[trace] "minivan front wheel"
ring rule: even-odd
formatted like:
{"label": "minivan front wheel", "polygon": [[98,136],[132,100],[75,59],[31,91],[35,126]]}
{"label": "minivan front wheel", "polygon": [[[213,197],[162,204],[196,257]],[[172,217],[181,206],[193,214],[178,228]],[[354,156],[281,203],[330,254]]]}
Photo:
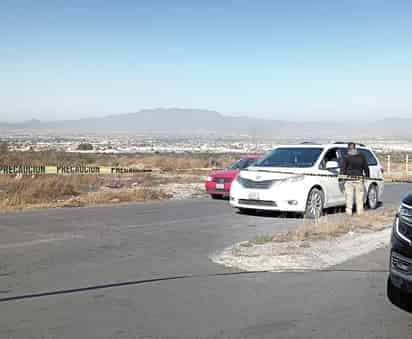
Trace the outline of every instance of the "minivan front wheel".
{"label": "minivan front wheel", "polygon": [[378,189],[376,185],[375,184],[371,184],[373,185],[370,185],[367,196],[367,205],[369,209],[376,209],[378,206]]}
{"label": "minivan front wheel", "polygon": [[308,196],[305,213],[304,216],[307,218],[311,219],[315,219],[321,217],[323,213],[324,205],[324,195],[323,191],[318,188],[313,188],[310,192]]}

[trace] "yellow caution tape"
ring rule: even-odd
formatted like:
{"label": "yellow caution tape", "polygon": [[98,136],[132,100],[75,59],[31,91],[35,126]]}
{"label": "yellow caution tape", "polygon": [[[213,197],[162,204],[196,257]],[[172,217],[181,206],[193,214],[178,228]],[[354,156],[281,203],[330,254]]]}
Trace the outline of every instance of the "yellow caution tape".
{"label": "yellow caution tape", "polygon": [[45,169],[45,174],[57,174],[57,166],[46,166]]}
{"label": "yellow caution tape", "polygon": [[151,169],[145,169],[130,167],[119,167],[97,166],[68,165],[43,165],[39,166],[23,165],[0,165],[0,175],[43,175],[47,174],[64,175],[80,175],[113,174],[132,174],[153,172]]}
{"label": "yellow caution tape", "polygon": [[[120,167],[98,166],[68,165],[43,165],[39,166],[21,165],[0,165],[0,175],[43,175],[47,174],[62,175],[105,175],[114,174],[119,175],[128,174],[147,173],[154,171],[151,169],[144,169],[132,167]],[[283,174],[303,176],[328,177],[336,177],[340,180],[357,180],[361,179],[366,180],[382,181],[384,178],[376,178],[356,177],[334,174],[324,174],[302,173],[283,171],[257,170],[260,172],[265,172]]]}
{"label": "yellow caution tape", "polygon": [[360,176],[354,176],[335,174],[326,174],[304,173],[300,173],[289,171],[278,171],[266,170],[258,169],[260,170],[252,169],[244,169],[244,171],[252,171],[261,172],[272,173],[289,175],[302,176],[324,177],[334,177],[339,179],[340,180],[368,180],[377,181],[381,181],[385,180],[383,178],[379,178]]}

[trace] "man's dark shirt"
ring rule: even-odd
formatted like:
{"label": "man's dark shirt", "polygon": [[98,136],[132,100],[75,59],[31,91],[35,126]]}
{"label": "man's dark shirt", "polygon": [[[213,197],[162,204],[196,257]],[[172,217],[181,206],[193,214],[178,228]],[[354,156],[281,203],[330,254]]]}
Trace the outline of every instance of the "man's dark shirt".
{"label": "man's dark shirt", "polygon": [[344,159],[342,169],[342,173],[343,175],[354,176],[364,176],[369,177],[370,175],[369,167],[366,158],[360,153],[359,153],[355,155],[349,155]]}

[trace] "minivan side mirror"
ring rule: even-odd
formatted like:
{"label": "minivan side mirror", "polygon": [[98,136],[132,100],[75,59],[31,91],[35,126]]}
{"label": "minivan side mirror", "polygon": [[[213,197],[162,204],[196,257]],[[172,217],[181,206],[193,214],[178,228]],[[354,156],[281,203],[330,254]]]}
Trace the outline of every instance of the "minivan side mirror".
{"label": "minivan side mirror", "polygon": [[328,161],[326,164],[325,168],[328,170],[337,169],[339,168],[339,165],[337,161]]}

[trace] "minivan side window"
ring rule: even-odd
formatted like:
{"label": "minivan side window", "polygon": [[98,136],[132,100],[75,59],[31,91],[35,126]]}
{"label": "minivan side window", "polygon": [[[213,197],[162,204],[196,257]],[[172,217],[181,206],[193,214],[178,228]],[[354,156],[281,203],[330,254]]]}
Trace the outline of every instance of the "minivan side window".
{"label": "minivan side window", "polygon": [[360,153],[364,155],[367,160],[369,166],[376,166],[378,164],[376,159],[372,153],[368,150],[364,149],[360,149]]}
{"label": "minivan side window", "polygon": [[340,165],[338,149],[336,148],[334,148],[327,151],[323,159],[320,164],[320,169],[326,169],[326,163],[330,161],[336,161]]}

